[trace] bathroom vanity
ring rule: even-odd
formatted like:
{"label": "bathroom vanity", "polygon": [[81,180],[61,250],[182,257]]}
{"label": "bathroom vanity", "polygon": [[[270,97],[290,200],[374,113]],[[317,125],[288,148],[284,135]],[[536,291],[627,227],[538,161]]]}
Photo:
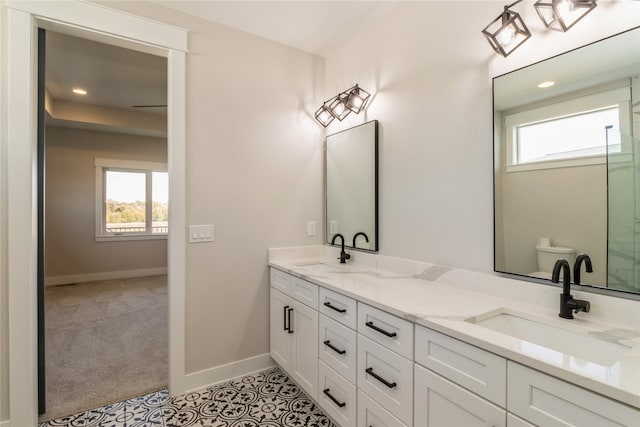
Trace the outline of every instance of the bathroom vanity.
{"label": "bathroom vanity", "polygon": [[365,253],[353,253],[352,264],[338,264],[335,247],[312,247],[270,250],[271,318],[271,356],[340,426],[428,426],[432,425],[481,426],[640,425],[640,320],[637,315],[637,302],[589,294],[593,313],[576,315],[574,320],[559,319],[557,312],[559,290],[498,277]]}

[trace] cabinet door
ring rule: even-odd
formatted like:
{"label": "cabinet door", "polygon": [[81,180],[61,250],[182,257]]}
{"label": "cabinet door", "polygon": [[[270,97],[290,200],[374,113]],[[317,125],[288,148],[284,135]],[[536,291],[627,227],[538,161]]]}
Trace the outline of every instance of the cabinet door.
{"label": "cabinet door", "polygon": [[506,411],[498,407],[476,395],[444,378],[416,364],[415,369],[415,384],[414,405],[415,413],[414,422],[416,426],[427,427],[434,427],[438,426],[455,427],[463,426],[468,427],[484,427],[489,426],[502,427],[506,426]]}
{"label": "cabinet door", "polygon": [[293,371],[291,374],[294,380],[314,399],[318,400],[318,312],[303,304],[297,301],[292,301],[294,309],[290,328],[292,340],[293,352]]}
{"label": "cabinet door", "polygon": [[271,287],[270,292],[270,349],[271,357],[288,373],[292,374],[292,342],[291,335],[288,328],[288,316],[292,316],[293,312],[289,313],[293,308],[293,301],[290,297]]}

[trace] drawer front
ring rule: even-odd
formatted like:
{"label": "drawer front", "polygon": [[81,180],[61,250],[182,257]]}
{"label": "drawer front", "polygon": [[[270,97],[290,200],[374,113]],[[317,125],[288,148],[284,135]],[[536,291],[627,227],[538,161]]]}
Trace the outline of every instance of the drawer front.
{"label": "drawer front", "polygon": [[357,340],[356,336],[356,332],[321,314],[319,324],[319,358],[338,373],[354,384],[356,383],[356,362],[357,358],[356,345]]}
{"label": "drawer front", "polygon": [[358,335],[358,354],[357,383],[358,389],[366,393],[405,424],[412,425],[413,415],[413,363],[384,347],[361,335]]}
{"label": "drawer front", "polygon": [[314,310],[318,310],[319,286],[313,283],[304,280],[299,278],[293,277],[291,295],[293,298],[314,309]]}
{"label": "drawer front", "polygon": [[356,329],[357,322],[356,307],[356,301],[353,299],[327,289],[320,287],[320,298],[319,311],[329,317],[352,329]]}
{"label": "drawer front", "polygon": [[507,417],[507,427],[537,427],[532,424],[508,412]]}
{"label": "drawer front", "polygon": [[270,285],[274,288],[287,295],[291,296],[291,292],[293,283],[293,276],[274,268],[270,268]]}
{"label": "drawer front", "polygon": [[483,427],[489,426],[502,427],[506,426],[506,411],[446,379],[416,364],[415,371],[415,425],[423,427],[448,426]]}
{"label": "drawer front", "polygon": [[318,401],[320,405],[327,413],[330,416],[343,427],[356,427],[356,413],[357,400],[356,387],[321,361],[319,361],[319,386]]}
{"label": "drawer front", "polygon": [[361,391],[358,391],[357,425],[359,427],[408,427],[400,421],[376,402]]}
{"label": "drawer front", "polygon": [[553,377],[509,361],[508,366],[508,410],[534,424],[547,427],[574,425],[579,426],[638,426],[640,419],[640,410],[628,406]]}
{"label": "drawer front", "polygon": [[500,406],[506,409],[506,376],[507,372],[506,359],[419,325],[417,325],[415,335],[415,361],[420,364]]}
{"label": "drawer front", "polygon": [[414,324],[409,321],[402,319],[380,310],[358,302],[358,332],[363,335],[408,359],[412,359],[414,350],[413,341],[414,338],[413,333]]}

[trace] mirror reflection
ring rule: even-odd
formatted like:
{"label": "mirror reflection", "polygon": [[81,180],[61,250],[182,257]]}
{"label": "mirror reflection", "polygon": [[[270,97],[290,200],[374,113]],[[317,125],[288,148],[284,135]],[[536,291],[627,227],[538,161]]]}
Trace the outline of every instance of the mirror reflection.
{"label": "mirror reflection", "polygon": [[378,123],[376,120],[327,136],[325,151],[326,230],[326,242],[330,244],[336,233],[344,236],[345,246],[360,249],[374,251],[378,249],[377,185],[378,143]]}
{"label": "mirror reflection", "polygon": [[593,273],[582,272],[579,277],[582,284],[640,293],[640,76],[640,29],[636,28],[494,79],[495,271],[550,280],[555,260],[563,257],[573,266],[578,254],[587,253],[593,262]]}

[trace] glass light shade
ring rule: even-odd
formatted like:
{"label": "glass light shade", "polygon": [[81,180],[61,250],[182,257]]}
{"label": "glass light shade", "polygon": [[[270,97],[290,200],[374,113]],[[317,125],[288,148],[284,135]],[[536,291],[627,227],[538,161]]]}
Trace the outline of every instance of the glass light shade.
{"label": "glass light shade", "polygon": [[370,94],[356,85],[356,86],[348,91],[348,98],[346,104],[347,108],[357,114],[364,108],[366,104],[368,99],[370,98]]}
{"label": "glass light shade", "polygon": [[547,28],[557,31],[565,32],[591,11],[597,6],[596,0],[538,0],[534,5],[539,16]]}
{"label": "glass light shade", "polygon": [[325,127],[327,127],[335,118],[331,113],[327,106],[324,103],[315,113],[315,117],[317,121]]}
{"label": "glass light shade", "polygon": [[506,6],[504,12],[490,23],[482,32],[485,36],[494,50],[501,55],[506,57],[516,49],[524,42],[532,36],[519,14],[508,9]]}
{"label": "glass light shade", "polygon": [[328,108],[332,115],[339,120],[342,121],[351,111],[347,106],[348,96],[342,93],[329,101]]}

